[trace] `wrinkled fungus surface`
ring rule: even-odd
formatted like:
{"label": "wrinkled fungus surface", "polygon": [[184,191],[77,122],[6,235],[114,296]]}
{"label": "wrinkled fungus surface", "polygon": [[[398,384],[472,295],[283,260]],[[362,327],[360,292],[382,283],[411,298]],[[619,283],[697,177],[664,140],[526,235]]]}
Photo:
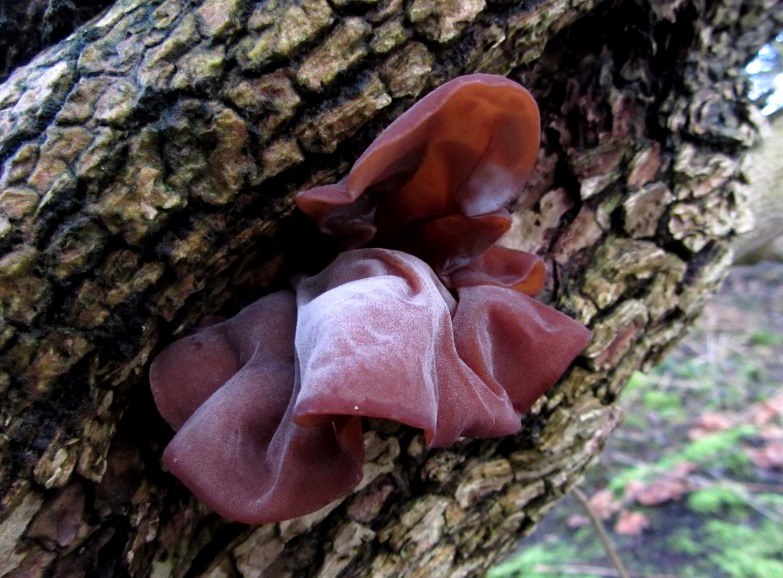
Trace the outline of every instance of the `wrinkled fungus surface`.
{"label": "wrinkled fungus surface", "polygon": [[275,522],[313,512],[350,491],[361,479],[364,460],[362,417],[389,419],[423,431],[429,447],[446,447],[462,436],[481,438],[507,436],[520,430],[520,416],[559,378],[590,339],[590,332],[572,319],[534,299],[544,282],[544,265],[537,256],[494,244],[510,226],[509,204],[530,202],[517,197],[538,153],[539,122],[536,104],[524,88],[500,76],[472,75],[449,82],[422,99],[381,134],[340,182],[299,193],[296,204],[327,234],[344,238],[345,250],[318,274],[293,281],[292,289],[265,296],[230,319],[210,318],[192,333],[167,347],[154,361],[149,374],[159,412],[177,432],[163,454],[164,465],[203,501],[227,518],[249,523]]}

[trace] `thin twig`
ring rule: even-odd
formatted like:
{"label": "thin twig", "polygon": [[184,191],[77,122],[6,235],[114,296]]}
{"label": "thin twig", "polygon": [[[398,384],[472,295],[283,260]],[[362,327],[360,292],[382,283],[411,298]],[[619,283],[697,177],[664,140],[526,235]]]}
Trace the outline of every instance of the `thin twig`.
{"label": "thin twig", "polygon": [[577,487],[572,487],[571,493],[587,514],[593,526],[597,532],[607,555],[617,572],[618,578],[630,578],[630,575],[622,562],[612,541],[602,522],[593,510],[586,495]]}

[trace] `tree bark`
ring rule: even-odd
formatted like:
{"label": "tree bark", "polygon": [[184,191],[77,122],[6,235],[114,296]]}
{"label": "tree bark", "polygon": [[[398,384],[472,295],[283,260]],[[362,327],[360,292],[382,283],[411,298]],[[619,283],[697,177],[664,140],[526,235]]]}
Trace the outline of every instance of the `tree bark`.
{"label": "tree bark", "polygon": [[[741,159],[758,134],[738,70],[783,24],[783,3],[770,0],[589,1],[427,0],[279,0],[254,4],[243,0],[121,0],[98,19],[16,71],[0,88],[0,410],[2,461],[0,477],[0,576],[337,576],[346,577],[481,576],[566,493],[621,419],[615,401],[632,372],[655,362],[682,334],[720,283],[731,261],[730,240],[751,226]],[[518,213],[506,243],[541,254],[551,271],[545,299],[593,328],[593,341],[568,374],[524,419],[522,434],[504,440],[465,440],[453,448],[427,452],[418,432],[375,423],[366,435],[368,460],[362,485],[344,500],[305,518],[251,529],[211,515],[158,462],[171,433],[157,416],[145,373],[150,357],[206,314],[233,311],[281,282],[302,263],[288,248],[310,230],[293,210],[292,195],[305,187],[336,180],[379,131],[423,93],[458,75],[478,70],[509,75],[529,87],[541,106],[544,140],[535,175],[526,187],[540,202]]]}
{"label": "tree bark", "polygon": [[60,41],[89,19],[95,16],[111,3],[111,0],[30,0],[22,2],[15,0],[0,0],[0,81],[4,80],[16,67],[25,64],[43,48]]}

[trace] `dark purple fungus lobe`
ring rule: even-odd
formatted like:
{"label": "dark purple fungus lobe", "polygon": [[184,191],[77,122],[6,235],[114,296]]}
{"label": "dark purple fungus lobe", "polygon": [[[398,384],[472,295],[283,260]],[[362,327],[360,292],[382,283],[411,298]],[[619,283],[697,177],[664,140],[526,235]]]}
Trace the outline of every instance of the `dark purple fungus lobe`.
{"label": "dark purple fungus lobe", "polygon": [[291,417],[296,394],[294,335],[296,324],[296,301],[292,291],[282,291],[263,298],[243,310],[230,320],[203,328],[169,346],[154,361],[151,370],[152,388],[159,411],[177,432],[164,452],[163,461],[166,467],[202,501],[226,518],[256,524],[284,520],[315,511],[349,491],[360,480],[364,458],[361,425],[358,419],[342,417],[309,427],[301,427]]}

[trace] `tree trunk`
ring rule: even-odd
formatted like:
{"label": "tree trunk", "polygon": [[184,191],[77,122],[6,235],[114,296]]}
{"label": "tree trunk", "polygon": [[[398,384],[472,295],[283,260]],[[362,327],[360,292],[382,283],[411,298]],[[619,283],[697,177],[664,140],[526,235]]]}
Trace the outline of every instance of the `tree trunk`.
{"label": "tree trunk", "polygon": [[[2,469],[0,475],[0,576],[431,577],[480,576],[568,490],[620,420],[615,401],[631,373],[654,362],[682,334],[720,283],[731,260],[730,240],[751,227],[740,159],[757,134],[755,116],[745,99],[740,65],[783,25],[783,3],[767,0],[590,1],[428,0],[276,0],[254,4],[243,0],[120,0],[101,17],[12,74],[0,89],[0,368]],[[449,79],[474,70],[507,74],[529,87],[541,106],[544,141],[530,192],[541,199],[533,208],[518,212],[506,243],[541,254],[551,271],[545,300],[591,326],[594,340],[560,383],[525,417],[522,434],[503,440],[465,440],[453,448],[426,452],[419,433],[379,424],[366,434],[368,459],[361,487],[343,500],[307,518],[253,528],[227,522],[205,510],[158,462],[170,434],[151,403],[146,374],[149,357],[208,313],[233,311],[267,291],[298,266],[297,256],[284,251],[309,231],[292,209],[295,191],[337,179],[379,131],[421,95]]]}
{"label": "tree trunk", "polygon": [[783,143],[783,118],[776,118],[770,125],[768,130],[763,131],[764,140],[748,154],[746,160],[746,170],[750,193],[750,206],[754,219],[754,227],[736,240],[734,246],[736,260],[743,262],[752,262],[768,259],[783,261],[783,159],[780,154]]}

